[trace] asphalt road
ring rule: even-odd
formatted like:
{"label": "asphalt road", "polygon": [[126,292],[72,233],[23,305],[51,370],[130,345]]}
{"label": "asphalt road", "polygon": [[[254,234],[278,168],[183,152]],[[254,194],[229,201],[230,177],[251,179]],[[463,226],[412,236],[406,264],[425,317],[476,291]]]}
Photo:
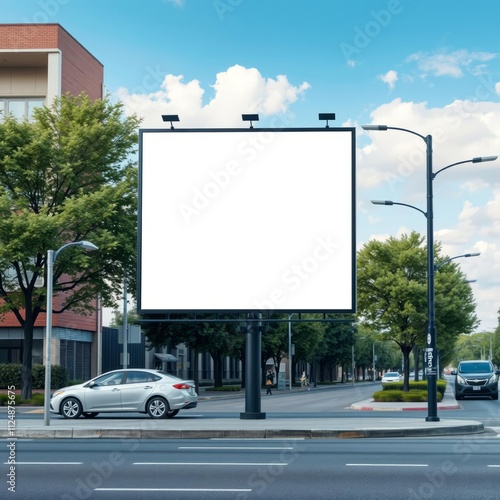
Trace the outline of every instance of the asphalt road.
{"label": "asphalt road", "polygon": [[[394,500],[411,499],[474,500],[499,499],[500,441],[496,439],[487,440],[474,437],[449,438],[330,440],[92,440],[17,440],[15,450],[16,462],[13,480],[15,493],[10,496],[18,500],[131,499],[273,499],[377,499]],[[0,497],[8,498],[8,481],[1,486]]]}

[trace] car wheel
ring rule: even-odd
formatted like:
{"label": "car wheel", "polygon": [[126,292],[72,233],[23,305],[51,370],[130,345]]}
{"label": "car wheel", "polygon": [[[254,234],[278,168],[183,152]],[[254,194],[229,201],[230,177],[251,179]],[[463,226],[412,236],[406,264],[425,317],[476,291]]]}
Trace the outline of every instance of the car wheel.
{"label": "car wheel", "polygon": [[151,418],[163,418],[167,416],[169,409],[168,404],[164,398],[160,397],[154,397],[148,401],[147,406],[147,412]]}
{"label": "car wheel", "polygon": [[179,412],[179,410],[170,410],[168,411],[167,412],[167,418],[172,418],[176,416]]}
{"label": "car wheel", "polygon": [[97,416],[98,414],[98,412],[83,412],[82,415],[87,418],[93,418]]}
{"label": "car wheel", "polygon": [[492,396],[492,400],[498,400],[498,393],[497,393],[493,395]]}
{"label": "car wheel", "polygon": [[82,413],[82,406],[79,400],[75,398],[68,398],[63,401],[61,408],[61,414],[66,418],[78,418]]}

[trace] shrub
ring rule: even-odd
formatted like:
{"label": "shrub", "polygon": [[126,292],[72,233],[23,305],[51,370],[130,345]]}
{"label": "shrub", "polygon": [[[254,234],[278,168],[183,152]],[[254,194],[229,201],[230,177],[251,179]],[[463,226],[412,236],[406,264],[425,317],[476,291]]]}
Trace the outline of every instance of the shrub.
{"label": "shrub", "polygon": [[[22,364],[4,363],[6,364],[0,364],[0,388],[6,389],[10,386],[14,386],[18,390],[20,390],[22,386]],[[56,389],[67,385],[67,373],[65,368],[59,365],[52,365],[51,370],[51,388]],[[35,364],[32,368],[32,389],[43,389],[45,385],[45,365]]]}
{"label": "shrub", "polygon": [[[428,383],[426,379],[422,381],[409,381],[409,390],[420,390],[427,391],[427,387]],[[383,383],[383,390],[403,390],[404,382],[394,382],[390,383]],[[446,390],[446,384],[447,384],[446,380],[441,379],[437,381],[437,390],[443,397]]]}
{"label": "shrub", "polygon": [[6,363],[4,364],[0,364],[0,388],[6,389],[10,386],[14,386],[17,390],[21,388],[21,381],[22,365],[20,364]]}
{"label": "shrub", "polygon": [[232,392],[233,392],[242,390],[240,386],[223,386],[221,387],[215,387],[207,388],[206,387],[205,392],[210,391]]}
{"label": "shrub", "polygon": [[402,390],[387,390],[383,389],[385,390],[375,392],[372,397],[377,402],[397,402],[401,401],[402,396],[403,392]]}
{"label": "shrub", "polygon": [[[404,392],[403,390],[384,390],[375,392],[372,396],[375,402],[427,402],[427,388],[423,389],[412,389],[408,392]],[[442,401],[443,395],[441,392],[437,392],[437,402]]]}

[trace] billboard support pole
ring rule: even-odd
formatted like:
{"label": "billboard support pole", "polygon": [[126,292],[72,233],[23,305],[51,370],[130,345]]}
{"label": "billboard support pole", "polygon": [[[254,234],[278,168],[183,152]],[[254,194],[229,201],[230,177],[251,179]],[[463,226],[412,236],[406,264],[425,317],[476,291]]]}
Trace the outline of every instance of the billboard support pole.
{"label": "billboard support pole", "polygon": [[262,316],[261,312],[248,313],[248,319],[252,319],[255,321],[248,321],[247,326],[245,344],[245,379],[246,383],[245,390],[245,412],[240,412],[240,419],[265,419],[266,415],[261,409],[261,384],[262,380],[261,359],[261,336]]}

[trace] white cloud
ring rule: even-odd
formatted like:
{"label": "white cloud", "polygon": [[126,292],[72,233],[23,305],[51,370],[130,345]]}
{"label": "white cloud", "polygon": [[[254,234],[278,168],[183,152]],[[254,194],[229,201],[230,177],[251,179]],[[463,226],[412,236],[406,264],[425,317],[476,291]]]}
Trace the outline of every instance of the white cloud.
{"label": "white cloud", "polygon": [[465,50],[460,50],[449,52],[442,50],[437,53],[431,54],[423,52],[414,53],[407,58],[407,62],[416,62],[420,70],[427,74],[431,74],[435,76],[448,76],[456,78],[462,77],[465,70],[475,75],[482,74],[484,67],[484,63],[492,60],[496,58],[497,54],[485,52],[472,52]]}
{"label": "white cloud", "polygon": [[[476,313],[481,322],[480,329],[494,329],[498,323],[497,312],[500,306],[500,247],[498,243],[500,236],[500,160],[492,162],[460,164],[439,174],[434,183],[434,240],[442,243],[444,255],[455,256],[470,252],[481,252],[481,257],[456,259],[467,278],[478,280],[472,285],[477,307]],[[416,211],[403,207],[369,207],[370,199],[389,199],[426,210],[426,146],[422,138],[407,132],[395,130],[364,132],[360,130],[358,136],[360,144],[357,154],[357,169],[358,201],[364,200],[366,213],[358,212],[358,217],[367,222],[367,233],[360,236],[364,242],[371,238],[382,239],[385,232],[398,238],[405,227],[426,235],[426,219]],[[371,123],[403,128],[425,136],[430,133],[433,138],[433,171],[435,172],[448,165],[481,156],[500,155],[500,103],[480,101],[455,101],[440,108],[431,108],[425,103],[406,102],[396,99],[375,109],[371,115]]]}
{"label": "white cloud", "polygon": [[160,89],[154,93],[132,94],[125,88],[118,89],[118,97],[124,104],[127,113],[135,113],[144,118],[143,127],[162,126],[161,114],[178,114],[183,127],[228,127],[241,126],[241,113],[258,113],[262,116],[285,115],[290,109],[290,105],[297,101],[310,87],[308,83],[304,82],[297,86],[292,85],[285,75],[278,75],[275,79],[263,77],[257,69],[235,65],[217,74],[215,82],[212,86],[216,95],[206,104],[202,104],[205,91],[197,79],[184,83],[182,75],[166,75]]}
{"label": "white cloud", "polygon": [[397,72],[393,70],[389,70],[386,74],[383,75],[379,75],[378,78],[383,82],[387,84],[391,90],[394,89],[396,83],[398,79],[398,74]]}

